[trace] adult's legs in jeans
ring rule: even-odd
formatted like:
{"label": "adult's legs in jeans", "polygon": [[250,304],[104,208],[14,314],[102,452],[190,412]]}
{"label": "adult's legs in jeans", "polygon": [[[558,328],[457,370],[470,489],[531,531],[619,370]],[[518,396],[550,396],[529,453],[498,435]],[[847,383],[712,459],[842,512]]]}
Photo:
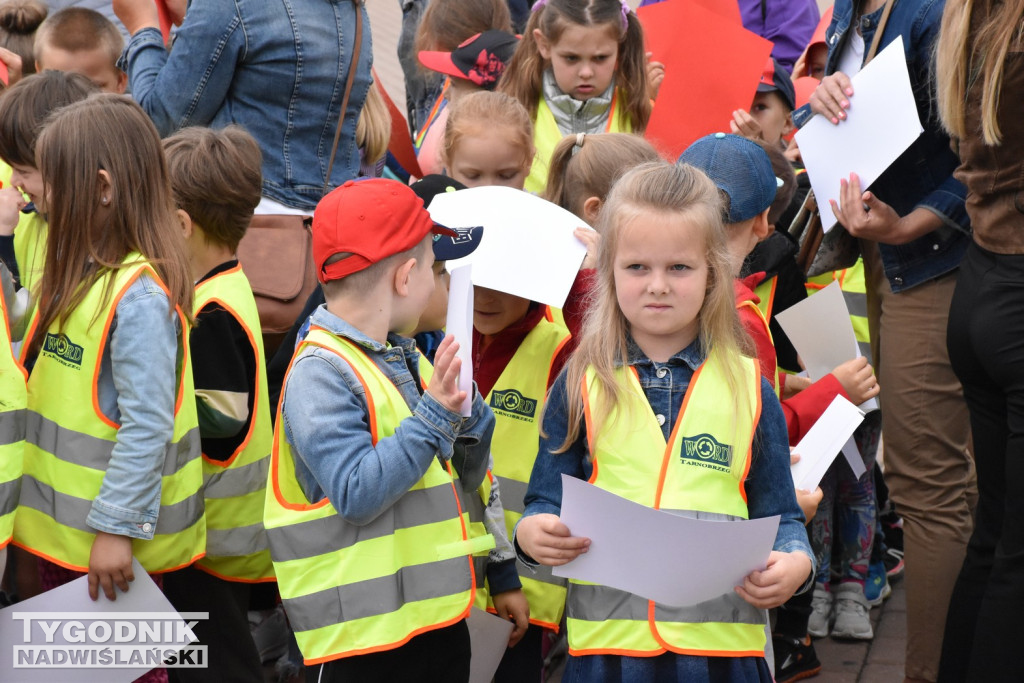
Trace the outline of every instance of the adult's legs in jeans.
{"label": "adult's legs in jeans", "polygon": [[952,305],[949,347],[957,373],[961,378],[971,413],[979,491],[976,525],[950,606],[944,643],[941,675],[943,681],[1019,681],[1019,623],[1024,601],[1024,401],[1024,256],[996,256],[973,245],[968,253]]}
{"label": "adult's legs in jeans", "polygon": [[877,249],[864,250],[870,307],[873,299],[880,313],[878,341],[880,398],[885,438],[884,469],[891,496],[904,521],[907,609],[907,646],[905,674],[908,679],[937,680],[946,609],[973,524],[966,495],[973,473],[968,447],[970,435],[969,419],[960,384],[952,370],[945,343],[948,314],[956,276],[952,273],[894,295],[882,271]]}

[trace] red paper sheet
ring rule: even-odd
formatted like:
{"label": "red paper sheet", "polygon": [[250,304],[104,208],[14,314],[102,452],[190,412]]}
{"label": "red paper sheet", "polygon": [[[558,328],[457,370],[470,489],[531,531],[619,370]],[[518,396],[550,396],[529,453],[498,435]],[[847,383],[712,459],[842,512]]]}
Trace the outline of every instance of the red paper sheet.
{"label": "red paper sheet", "polygon": [[638,15],[644,27],[647,50],[653,54],[651,59],[665,63],[666,73],[645,136],[669,160],[673,161],[696,139],[715,132],[728,132],[733,110],[750,107],[765,64],[773,46],[771,42],[743,28],[738,23],[693,1],[671,0],[641,8]]}
{"label": "red paper sheet", "polygon": [[406,119],[390,97],[374,71],[373,77],[382,95],[391,116],[391,135],[388,150],[400,165],[415,178],[421,178],[423,173],[419,166]]}
{"label": "red paper sheet", "polygon": [[734,0],[690,0],[713,12],[718,14],[733,21],[734,25],[742,25],[742,18],[738,2]]}
{"label": "red paper sheet", "polygon": [[165,45],[169,43],[172,24],[169,11],[167,6],[165,0],[154,0],[157,7],[161,31]]}

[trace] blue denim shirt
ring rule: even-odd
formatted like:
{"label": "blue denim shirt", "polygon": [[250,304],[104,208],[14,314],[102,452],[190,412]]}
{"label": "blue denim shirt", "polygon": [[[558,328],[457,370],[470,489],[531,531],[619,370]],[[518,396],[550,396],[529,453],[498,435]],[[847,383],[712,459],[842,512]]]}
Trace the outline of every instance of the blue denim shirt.
{"label": "blue denim shirt", "polygon": [[[902,35],[911,83],[924,132],[870,187],[873,192],[902,216],[921,206],[942,218],[943,226],[905,245],[878,245],[891,290],[898,292],[941,276],[957,268],[971,240],[969,219],[964,205],[967,189],[952,175],[959,161],[938,118],[934,87],[934,48],[939,31],[944,2],[940,0],[902,0],[895,4],[884,31],[879,52],[898,37]],[[839,59],[854,17],[853,0],[836,0],[832,22],[826,33],[828,49],[826,74],[837,71]],[[881,13],[880,9],[861,18],[861,31],[866,47],[872,44]],[[793,113],[795,125],[802,127],[811,116],[810,105],[805,105]]]}
{"label": "blue denim shirt", "polygon": [[[169,54],[157,29],[138,30],[127,43],[118,65],[128,74],[132,94],[154,122],[163,137],[190,125],[221,127],[234,123],[242,125],[256,138],[262,153],[263,195],[292,208],[311,211],[321,198],[353,47],[355,20],[353,4],[347,0],[221,0],[192,3]],[[354,130],[371,80],[372,46],[366,11],[359,66],[349,102],[330,183],[333,188],[356,176],[360,165]]]}
{"label": "blue denim shirt", "polygon": [[297,478],[309,500],[315,503],[326,495],[343,519],[357,525],[367,524],[390,507],[423,476],[435,456],[451,462],[459,473],[464,491],[478,488],[486,472],[495,417],[474,389],[472,413],[467,419],[449,410],[421,389],[415,341],[391,334],[387,346],[370,338],[322,306],[311,315],[312,324],[358,344],[393,383],[413,413],[399,424],[393,435],[372,443],[364,388],[349,365],[337,354],[312,345],[302,350],[293,361],[283,391],[281,416],[287,440],[294,452]]}
{"label": "blue denim shirt", "polygon": [[[804,516],[796,500],[791,472],[786,424],[779,402],[767,381],[761,378],[762,412],[754,435],[751,464],[746,482],[749,518],[760,518],[781,515],[780,523],[773,549],[784,552],[804,552],[814,562],[804,524]],[[525,499],[524,517],[542,513],[559,514],[562,494],[561,477],[563,473],[586,481],[592,474],[584,428],[575,442],[566,452],[555,454],[567,434],[567,414],[566,375],[564,370],[552,385],[543,418],[544,432]],[[661,426],[667,441],[677,418],[691,378],[705,358],[698,340],[663,363],[657,363],[647,358],[634,343],[630,346],[629,364],[636,369],[640,383],[653,412],[665,418]],[[528,564],[537,564],[520,551],[520,557]]]}
{"label": "blue denim shirt", "polygon": [[117,305],[102,358],[97,387],[97,400],[102,414],[120,426],[99,494],[93,502],[86,521],[93,529],[147,540],[152,539],[159,512],[163,465],[167,447],[173,437],[179,347],[178,343],[179,325],[177,316],[170,314],[168,296],[149,275],[142,274],[127,290]]}

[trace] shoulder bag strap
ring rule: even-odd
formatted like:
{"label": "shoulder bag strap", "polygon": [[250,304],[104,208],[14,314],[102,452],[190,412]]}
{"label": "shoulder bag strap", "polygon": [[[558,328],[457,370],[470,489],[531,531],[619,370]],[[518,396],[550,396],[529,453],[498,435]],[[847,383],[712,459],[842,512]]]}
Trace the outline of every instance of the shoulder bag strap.
{"label": "shoulder bag strap", "polygon": [[352,0],[356,19],[354,44],[351,63],[345,86],[339,114],[339,118],[334,138],[326,176],[323,188],[323,195],[327,195],[336,154],[349,100],[359,63],[363,31],[362,0]]}
{"label": "shoulder bag strap", "polygon": [[881,39],[893,8],[897,0],[887,0],[874,35],[871,46],[865,58],[864,64],[870,62],[876,54],[881,43]]}

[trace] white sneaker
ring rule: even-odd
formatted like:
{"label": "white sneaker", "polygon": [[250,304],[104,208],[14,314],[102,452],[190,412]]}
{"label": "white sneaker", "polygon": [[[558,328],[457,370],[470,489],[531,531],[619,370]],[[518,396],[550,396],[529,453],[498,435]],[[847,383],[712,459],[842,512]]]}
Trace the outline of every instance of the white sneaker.
{"label": "white sneaker", "polygon": [[809,619],[808,630],[809,635],[816,638],[823,638],[828,636],[830,632],[830,624],[832,616],[833,598],[831,593],[819,584],[815,583],[811,606],[812,612]]}
{"label": "white sneaker", "polygon": [[845,639],[868,640],[873,639],[873,629],[868,614],[870,607],[864,595],[863,589],[858,583],[840,583],[835,592],[835,621],[832,633],[833,638]]}

